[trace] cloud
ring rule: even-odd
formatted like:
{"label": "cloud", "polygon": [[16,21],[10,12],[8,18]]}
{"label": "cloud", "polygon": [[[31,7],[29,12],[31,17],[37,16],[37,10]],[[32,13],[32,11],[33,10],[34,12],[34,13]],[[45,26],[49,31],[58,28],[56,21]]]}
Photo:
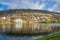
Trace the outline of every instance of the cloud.
{"label": "cloud", "polygon": [[[0,3],[8,6],[8,9],[40,9],[40,10],[49,10],[49,11],[56,11],[59,12],[60,11],[60,0],[6,0],[5,2],[4,0],[0,0]],[[53,2],[56,2],[56,4],[54,4],[52,6],[48,4],[52,4]],[[1,9],[3,9],[1,8]],[[48,8],[47,7],[48,7]],[[46,9],[47,8],[47,9]]]}
{"label": "cloud", "polygon": [[18,1],[17,0],[16,7],[18,9],[22,9],[20,8],[29,9],[44,9],[45,5],[44,3],[40,5],[39,6],[39,1],[38,1],[35,3],[34,3],[29,0],[21,0],[21,1],[20,5]]}
{"label": "cloud", "polygon": [[33,0],[16,0],[18,1],[14,0],[9,1],[11,2],[1,2],[1,3],[6,5],[10,8],[7,9],[23,9],[21,8],[28,9],[44,9],[45,7],[45,3],[39,5],[39,0],[35,3],[31,1]]}
{"label": "cloud", "polygon": [[24,8],[36,9],[41,9],[41,10],[45,8],[45,3],[39,5],[39,1],[38,1],[35,3],[27,1],[22,1],[23,6],[24,4],[23,8],[26,7]]}
{"label": "cloud", "polygon": [[57,4],[56,4],[51,7],[46,10],[52,11],[55,11],[57,7]]}
{"label": "cloud", "polygon": [[39,6],[36,2],[36,4],[33,4],[31,7],[31,9],[41,9],[41,10],[45,9],[45,4],[44,3],[40,5]]}
{"label": "cloud", "polygon": [[15,9],[17,6],[18,5],[14,3],[4,2],[0,2],[2,5],[7,5],[8,7],[8,9]]}
{"label": "cloud", "polygon": [[57,3],[60,4],[60,0],[56,0]]}
{"label": "cloud", "polygon": [[56,4],[52,6],[52,7],[47,10],[51,11],[58,12],[60,13],[60,0],[56,0]]}

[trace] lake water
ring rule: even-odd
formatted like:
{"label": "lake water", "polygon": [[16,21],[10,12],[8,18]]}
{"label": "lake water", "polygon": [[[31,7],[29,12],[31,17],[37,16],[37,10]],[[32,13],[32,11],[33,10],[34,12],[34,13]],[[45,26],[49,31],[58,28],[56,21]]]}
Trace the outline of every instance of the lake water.
{"label": "lake water", "polygon": [[[38,38],[40,38],[44,36],[47,36],[49,32],[53,33],[56,32],[60,32],[60,23],[38,23],[26,24],[16,23],[18,24],[0,24],[0,40],[34,40]],[[35,33],[48,33],[46,34],[45,34],[41,35],[43,34],[32,36],[34,35],[28,36],[24,35],[26,36],[13,36],[7,35],[3,32],[12,32],[16,33],[17,32],[21,32],[22,30],[22,33],[32,33],[30,34]],[[5,34],[2,34],[3,33]]]}

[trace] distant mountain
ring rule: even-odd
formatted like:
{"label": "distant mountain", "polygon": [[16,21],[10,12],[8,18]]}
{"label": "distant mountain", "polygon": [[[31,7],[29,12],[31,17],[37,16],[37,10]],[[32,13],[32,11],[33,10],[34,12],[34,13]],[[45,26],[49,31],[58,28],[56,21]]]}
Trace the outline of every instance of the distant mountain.
{"label": "distant mountain", "polygon": [[6,12],[11,13],[18,11],[26,11],[31,12],[29,11],[33,12],[32,11],[38,12],[42,12],[46,13],[44,12],[51,13],[56,13],[60,14],[57,12],[51,12],[46,10],[42,10],[34,9],[8,9],[10,10],[6,10],[0,11],[0,13]]}

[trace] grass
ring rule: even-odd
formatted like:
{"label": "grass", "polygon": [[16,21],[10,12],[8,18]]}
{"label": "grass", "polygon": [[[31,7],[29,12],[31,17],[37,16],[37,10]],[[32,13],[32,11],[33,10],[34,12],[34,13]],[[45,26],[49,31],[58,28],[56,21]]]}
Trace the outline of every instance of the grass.
{"label": "grass", "polygon": [[60,40],[60,33],[56,33],[48,36],[45,36],[41,38],[35,39],[38,40]]}

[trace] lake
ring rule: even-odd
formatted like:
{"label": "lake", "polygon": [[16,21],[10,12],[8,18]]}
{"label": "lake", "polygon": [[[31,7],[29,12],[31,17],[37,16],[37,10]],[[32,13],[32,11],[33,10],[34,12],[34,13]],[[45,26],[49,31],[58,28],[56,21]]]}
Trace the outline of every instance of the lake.
{"label": "lake", "polygon": [[[41,37],[49,35],[50,33],[60,32],[60,23],[16,23],[16,24],[0,24],[0,40],[34,40]],[[6,33],[19,33],[20,35],[19,36],[14,36],[14,35],[7,35]],[[31,36],[30,35],[25,35],[25,34],[32,34]],[[33,35],[33,34],[37,34],[37,35]],[[22,36],[24,34],[25,36]],[[21,35],[22,34],[22,35]],[[39,35],[38,35],[39,34]],[[20,35],[21,35],[21,36]]]}

